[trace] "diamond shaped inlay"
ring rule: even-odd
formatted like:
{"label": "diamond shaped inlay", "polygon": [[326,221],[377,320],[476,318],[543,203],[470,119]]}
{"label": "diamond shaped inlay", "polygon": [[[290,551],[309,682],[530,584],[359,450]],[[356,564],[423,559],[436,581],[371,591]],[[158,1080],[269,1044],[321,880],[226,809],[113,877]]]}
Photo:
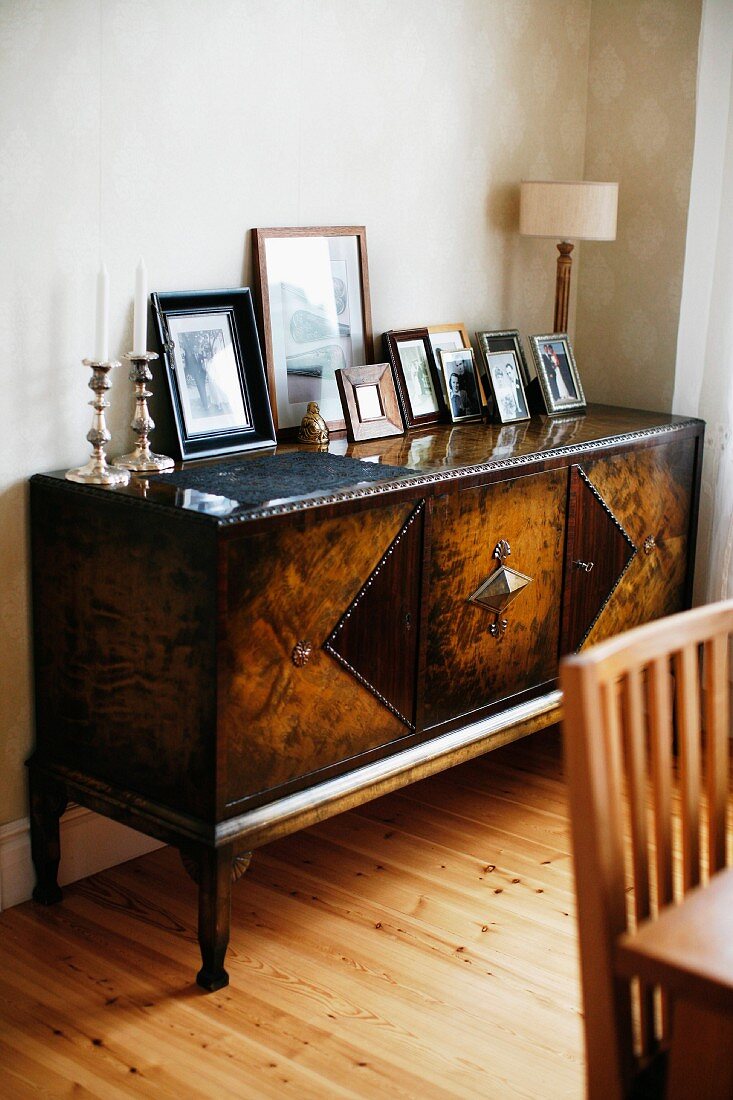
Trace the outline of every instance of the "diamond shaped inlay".
{"label": "diamond shaped inlay", "polygon": [[532,578],[503,564],[482,583],[469,598],[469,602],[474,602],[498,615],[502,613],[523,589],[531,582]]}

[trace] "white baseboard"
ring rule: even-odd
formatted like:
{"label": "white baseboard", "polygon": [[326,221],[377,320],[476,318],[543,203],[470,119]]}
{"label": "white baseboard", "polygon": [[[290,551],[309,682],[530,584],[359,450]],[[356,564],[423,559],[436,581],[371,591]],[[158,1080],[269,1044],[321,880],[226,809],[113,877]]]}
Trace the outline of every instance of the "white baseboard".
{"label": "white baseboard", "polygon": [[[73,806],[61,817],[61,861],[59,871],[59,882],[62,886],[139,856],[162,846],[161,842],[79,806]],[[35,880],[30,851],[30,828],[28,819],[24,818],[0,827],[0,911],[30,899]]]}

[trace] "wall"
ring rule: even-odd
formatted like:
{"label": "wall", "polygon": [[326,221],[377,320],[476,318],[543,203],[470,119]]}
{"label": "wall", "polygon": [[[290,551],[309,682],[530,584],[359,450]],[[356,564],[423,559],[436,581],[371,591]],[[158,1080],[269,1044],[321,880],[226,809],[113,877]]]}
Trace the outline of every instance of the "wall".
{"label": "wall", "polygon": [[695,144],[678,343],[673,411],[699,415],[706,421],[695,586],[695,602],[707,602],[733,596],[733,359],[733,109],[733,7],[728,0],[705,0],[700,47]]}
{"label": "wall", "polygon": [[[357,224],[367,225],[374,329],[464,320],[470,328],[516,326],[525,332],[545,330],[553,291],[544,256],[516,234],[517,181],[524,176],[583,172],[589,0],[437,0],[87,0],[1,0],[0,13],[0,382],[3,401],[0,466],[0,825],[26,814],[23,761],[32,743],[26,481],[32,472],[70,467],[85,460],[90,414],[83,357],[92,351],[95,276],[101,256],[110,270],[112,353],[129,350],[134,266],[143,253],[153,290],[235,286],[252,277],[248,232],[251,226]],[[112,455],[128,448],[132,401],[121,369],[111,390]]]}
{"label": "wall", "polygon": [[585,179],[619,180],[620,188],[617,240],[613,243],[581,243],[575,354],[588,393],[599,401],[659,410],[671,409],[694,133],[695,92],[701,0],[593,0],[589,48],[590,57]]}

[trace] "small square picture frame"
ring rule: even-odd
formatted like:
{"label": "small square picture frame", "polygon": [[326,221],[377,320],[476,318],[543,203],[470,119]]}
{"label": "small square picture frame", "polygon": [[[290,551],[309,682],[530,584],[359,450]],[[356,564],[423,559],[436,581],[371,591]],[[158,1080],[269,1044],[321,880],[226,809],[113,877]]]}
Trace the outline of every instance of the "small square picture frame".
{"label": "small square picture frame", "polygon": [[552,414],[586,408],[586,400],[578,372],[569,338],[566,333],[550,333],[552,334],[531,335],[529,339],[545,406],[548,414]]}
{"label": "small square picture frame", "polygon": [[413,329],[393,330],[384,333],[385,350],[393,369],[399,401],[407,428],[422,427],[449,419],[439,372],[426,327]]}
{"label": "small square picture frame", "polygon": [[473,349],[469,348],[451,349],[442,349],[438,352],[448,398],[448,409],[451,420],[455,423],[480,419],[482,414],[482,402]]}
{"label": "small square picture frame", "polygon": [[530,419],[529,404],[522,381],[521,370],[515,350],[485,352],[484,357],[495,406],[497,418],[502,425]]}
{"label": "small square picture frame", "polygon": [[395,383],[390,362],[341,368],[336,371],[336,379],[342,403],[348,441],[353,442],[385,438],[404,434],[405,428],[397,395]]}

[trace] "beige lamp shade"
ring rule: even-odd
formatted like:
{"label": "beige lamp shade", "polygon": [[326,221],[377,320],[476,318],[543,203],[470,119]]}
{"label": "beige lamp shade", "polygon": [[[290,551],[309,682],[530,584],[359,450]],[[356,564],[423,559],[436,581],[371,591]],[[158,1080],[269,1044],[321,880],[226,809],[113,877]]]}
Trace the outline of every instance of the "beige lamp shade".
{"label": "beige lamp shade", "polygon": [[613,240],[616,236],[618,182],[552,181],[522,181],[520,196],[520,235],[547,237],[562,241],[577,240]]}

